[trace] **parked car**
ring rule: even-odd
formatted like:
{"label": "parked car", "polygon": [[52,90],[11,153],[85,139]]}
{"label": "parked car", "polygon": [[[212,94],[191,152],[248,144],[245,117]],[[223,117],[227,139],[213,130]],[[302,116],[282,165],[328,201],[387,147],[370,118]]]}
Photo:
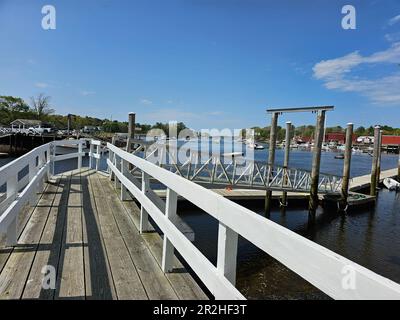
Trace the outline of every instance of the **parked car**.
{"label": "parked car", "polygon": [[44,123],[31,127],[29,127],[28,132],[28,134],[37,135],[49,134],[54,132],[54,130],[51,125]]}

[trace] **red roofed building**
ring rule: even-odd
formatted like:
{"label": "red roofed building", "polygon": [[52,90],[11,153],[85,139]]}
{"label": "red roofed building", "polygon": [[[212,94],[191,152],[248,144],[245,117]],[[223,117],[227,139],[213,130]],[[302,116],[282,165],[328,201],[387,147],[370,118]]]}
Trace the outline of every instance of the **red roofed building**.
{"label": "red roofed building", "polygon": [[396,146],[400,145],[400,136],[387,135],[383,135],[382,138],[382,145],[385,146]]}
{"label": "red roofed building", "polygon": [[[346,134],[344,133],[327,133],[325,136],[325,141],[328,142],[336,142],[340,144],[344,144],[346,139]],[[353,134],[353,143],[357,141],[357,135]]]}

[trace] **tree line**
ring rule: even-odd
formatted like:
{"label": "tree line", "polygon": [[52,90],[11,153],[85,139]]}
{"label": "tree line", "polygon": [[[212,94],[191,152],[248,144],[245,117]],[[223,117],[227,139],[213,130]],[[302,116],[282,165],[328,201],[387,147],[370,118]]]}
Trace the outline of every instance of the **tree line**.
{"label": "tree line", "polygon": [[[36,97],[31,97],[29,105],[22,98],[10,96],[0,96],[0,126],[9,126],[11,122],[17,119],[29,119],[40,120],[44,122],[49,123],[56,128],[62,130],[67,129],[68,123],[68,115],[63,115],[55,114],[55,111],[51,105],[51,97],[41,94],[40,94]],[[92,117],[76,115],[71,115],[72,119],[71,129],[79,130],[87,126],[101,127],[104,132],[116,133],[114,132],[124,133],[128,132],[128,122],[123,122],[115,120],[103,119]],[[139,128],[141,133],[145,134],[152,129],[161,129],[168,135],[168,123],[157,122],[155,125],[136,123],[136,127]],[[188,127],[183,122],[182,121],[177,124],[178,132]]]}
{"label": "tree line", "polygon": [[[296,127],[292,126],[295,137],[296,136],[307,138],[313,137],[315,133],[315,125],[304,125]],[[258,140],[268,140],[270,136],[270,127],[253,127],[256,136]],[[354,130],[354,133],[358,136],[374,136],[374,126],[365,127],[361,126]],[[381,128],[384,135],[400,135],[400,128],[394,128],[386,125],[382,125]],[[345,133],[346,129],[340,126],[335,126],[333,127],[327,127],[325,131],[327,133]],[[286,128],[278,126],[277,131],[277,140],[281,141],[285,139]]]}

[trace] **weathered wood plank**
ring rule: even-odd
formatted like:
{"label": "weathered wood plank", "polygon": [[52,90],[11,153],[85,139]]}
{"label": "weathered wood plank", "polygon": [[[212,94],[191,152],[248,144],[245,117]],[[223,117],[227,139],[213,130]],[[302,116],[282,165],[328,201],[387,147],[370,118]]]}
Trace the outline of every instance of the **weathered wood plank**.
{"label": "weathered wood plank", "polygon": [[17,299],[21,298],[23,291],[29,272],[31,266],[45,225],[54,199],[57,188],[57,183],[50,183],[45,192],[38,203],[19,240],[17,247],[15,247],[0,275],[0,299]]}
{"label": "weathered wood plank", "polygon": [[60,252],[62,245],[63,233],[67,211],[67,206],[69,194],[70,182],[70,174],[62,177],[61,176],[56,195],[45,227],[43,233],[26,285],[22,298],[25,299],[53,299],[55,294],[55,289],[43,289],[42,284],[43,275],[42,272],[42,268],[47,265],[55,268],[57,274],[60,256]]}
{"label": "weathered wood plank", "polygon": [[[30,218],[34,211],[35,207],[32,206],[28,204],[26,205],[25,205],[21,212],[18,216],[17,231],[18,238],[19,238],[27,224]],[[6,235],[4,234],[0,234],[0,272],[2,271],[7,261],[13,250],[13,248],[7,248],[5,247],[6,241]]]}
{"label": "weathered wood plank", "polygon": [[102,187],[104,192],[107,196],[107,200],[113,209],[112,211],[120,231],[123,237],[132,259],[137,269],[139,276],[150,299],[160,300],[173,299],[178,299],[178,298],[170,283],[160,268],[134,224],[128,215],[125,208],[117,197],[107,179],[105,178],[100,178]]}
{"label": "weathered wood plank", "polygon": [[82,200],[80,178],[80,174],[73,172],[71,179],[70,191],[68,201],[68,208],[65,226],[64,229],[65,234],[60,257],[60,263],[58,276],[57,278],[56,299],[85,299],[85,286],[84,273],[83,250],[82,221]]}
{"label": "weathered wood plank", "polygon": [[97,174],[93,171],[82,171],[81,179],[83,195],[83,220],[84,222],[83,237],[85,245],[84,250],[86,299],[115,299],[117,298],[110,268],[102,234],[95,201],[93,195],[92,187],[90,182],[89,175]]}
{"label": "weathered wood plank", "polygon": [[[167,278],[170,282],[179,299],[198,300],[208,300],[207,296],[193,278],[187,271],[178,259],[175,256],[173,265],[175,272],[165,274]],[[154,228],[151,226],[150,232],[141,235],[145,241],[152,254],[156,260],[161,269],[162,247],[162,238],[158,233],[154,232]],[[125,207],[138,231],[139,229],[140,210],[134,201],[123,201],[122,203]],[[107,180],[102,183],[109,183]]]}
{"label": "weathered wood plank", "polygon": [[148,297],[138,275],[137,271],[130,257],[129,251],[126,247],[117,225],[113,217],[111,208],[102,189],[100,180],[98,178],[98,174],[94,176],[89,176],[92,188],[104,241],[112,275],[118,299],[148,299]]}

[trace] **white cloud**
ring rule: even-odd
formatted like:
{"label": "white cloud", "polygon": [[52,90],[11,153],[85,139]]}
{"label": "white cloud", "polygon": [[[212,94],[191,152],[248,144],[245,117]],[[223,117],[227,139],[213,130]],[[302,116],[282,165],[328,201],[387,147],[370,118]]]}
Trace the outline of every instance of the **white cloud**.
{"label": "white cloud", "polygon": [[35,85],[35,87],[40,88],[48,88],[49,86],[49,84],[42,82],[36,82]]}
{"label": "white cloud", "polygon": [[385,39],[389,42],[395,42],[400,41],[400,32],[395,32],[397,33],[393,33],[385,34]]}
{"label": "white cloud", "polygon": [[394,17],[389,20],[388,23],[391,27],[392,26],[397,23],[400,22],[400,15],[398,15]]}
{"label": "white cloud", "polygon": [[146,105],[151,105],[153,102],[151,100],[145,99],[141,99],[140,102],[141,104]]}
{"label": "white cloud", "polygon": [[86,91],[84,90],[79,93],[83,96],[87,96],[96,94],[96,92],[92,91]]}
{"label": "white cloud", "polygon": [[[339,90],[345,92],[354,92],[359,93],[368,98],[374,103],[379,104],[400,104],[400,69],[397,64],[400,63],[400,42],[394,44],[386,50],[374,53],[369,56],[363,56],[357,51],[341,57],[329,60],[322,61],[316,64],[313,68],[315,78],[323,81],[326,88],[332,90]],[[394,64],[394,72],[385,76],[373,79],[358,76],[355,68],[364,65],[375,66],[379,64]]]}

